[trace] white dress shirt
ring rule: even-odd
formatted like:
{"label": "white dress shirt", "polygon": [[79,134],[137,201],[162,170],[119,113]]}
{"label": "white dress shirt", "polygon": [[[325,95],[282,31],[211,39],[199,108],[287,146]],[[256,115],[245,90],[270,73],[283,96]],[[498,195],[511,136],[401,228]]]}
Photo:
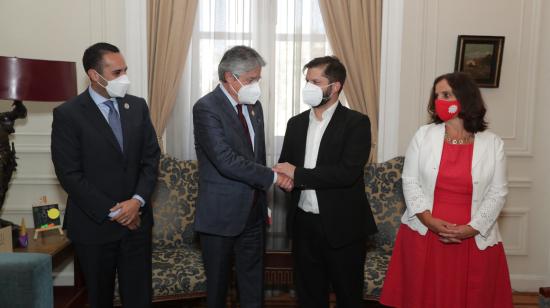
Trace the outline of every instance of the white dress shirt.
{"label": "white dress shirt", "polygon": [[[322,113],[322,121],[316,118],[313,107],[310,111],[309,118],[309,124],[308,128],[304,164],[304,168],[309,169],[315,168],[318,156],[319,148],[323,135],[339,103],[335,103]],[[318,202],[315,190],[310,189],[301,191],[300,199],[298,205],[303,211],[318,214],[319,214]]]}

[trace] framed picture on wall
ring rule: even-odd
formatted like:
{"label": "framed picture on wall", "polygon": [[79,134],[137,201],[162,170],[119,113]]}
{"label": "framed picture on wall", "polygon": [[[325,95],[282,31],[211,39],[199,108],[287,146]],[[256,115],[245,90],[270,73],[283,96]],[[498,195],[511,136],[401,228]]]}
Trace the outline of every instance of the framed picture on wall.
{"label": "framed picture on wall", "polygon": [[499,84],[502,62],[505,36],[488,36],[458,35],[455,65],[455,71],[464,72],[468,74],[475,80],[479,87],[490,88],[498,88]]}

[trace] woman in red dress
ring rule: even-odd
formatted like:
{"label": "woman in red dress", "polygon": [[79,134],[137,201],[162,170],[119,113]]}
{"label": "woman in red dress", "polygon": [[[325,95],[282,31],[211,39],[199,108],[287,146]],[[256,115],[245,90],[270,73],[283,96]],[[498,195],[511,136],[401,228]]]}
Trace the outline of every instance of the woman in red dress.
{"label": "woman in red dress", "polygon": [[380,300],[382,304],[394,307],[412,308],[513,308],[508,268],[497,221],[507,194],[506,165],[502,139],[486,130],[487,126],[485,119],[486,108],[478,87],[468,76],[462,73],[452,73],[438,77],[434,82],[428,108],[432,123],[421,127],[416,133],[407,150],[402,178],[404,195],[407,207],[398,234]]}

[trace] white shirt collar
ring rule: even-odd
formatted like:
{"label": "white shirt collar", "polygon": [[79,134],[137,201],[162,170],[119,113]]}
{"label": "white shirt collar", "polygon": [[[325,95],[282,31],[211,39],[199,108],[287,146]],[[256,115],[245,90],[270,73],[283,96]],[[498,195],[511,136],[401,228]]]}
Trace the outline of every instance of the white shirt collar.
{"label": "white shirt collar", "polygon": [[339,104],[339,101],[332,106],[323,112],[321,121],[318,120],[314,113],[314,109],[313,107],[311,108],[309,117],[311,122],[312,119],[318,122],[330,121],[336,109]]}
{"label": "white shirt collar", "polygon": [[112,100],[115,104],[116,107],[116,102],[117,102],[115,98],[106,98],[104,97],[93,89],[90,85],[88,88],[90,96],[97,106],[103,103],[108,100]]}
{"label": "white shirt collar", "polygon": [[225,88],[223,84],[223,83],[220,82],[219,85],[222,91],[226,96],[228,98],[232,105],[235,109],[236,110],[238,104],[235,100],[229,93]]}

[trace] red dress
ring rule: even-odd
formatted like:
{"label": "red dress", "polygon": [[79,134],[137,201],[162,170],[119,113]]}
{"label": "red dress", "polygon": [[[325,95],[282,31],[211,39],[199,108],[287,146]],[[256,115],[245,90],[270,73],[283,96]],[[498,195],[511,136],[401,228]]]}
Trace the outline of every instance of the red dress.
{"label": "red dress", "polygon": [[[424,237],[403,223],[399,230],[380,299],[381,303],[392,307],[419,308],[512,308],[512,294],[507,263],[502,243],[479,250],[473,238],[466,239],[459,244],[445,244],[439,241],[438,235],[430,231]],[[472,192],[471,164],[473,153],[473,144],[463,145],[452,145],[445,142],[434,194],[433,216],[455,224],[466,224],[470,221]]]}

